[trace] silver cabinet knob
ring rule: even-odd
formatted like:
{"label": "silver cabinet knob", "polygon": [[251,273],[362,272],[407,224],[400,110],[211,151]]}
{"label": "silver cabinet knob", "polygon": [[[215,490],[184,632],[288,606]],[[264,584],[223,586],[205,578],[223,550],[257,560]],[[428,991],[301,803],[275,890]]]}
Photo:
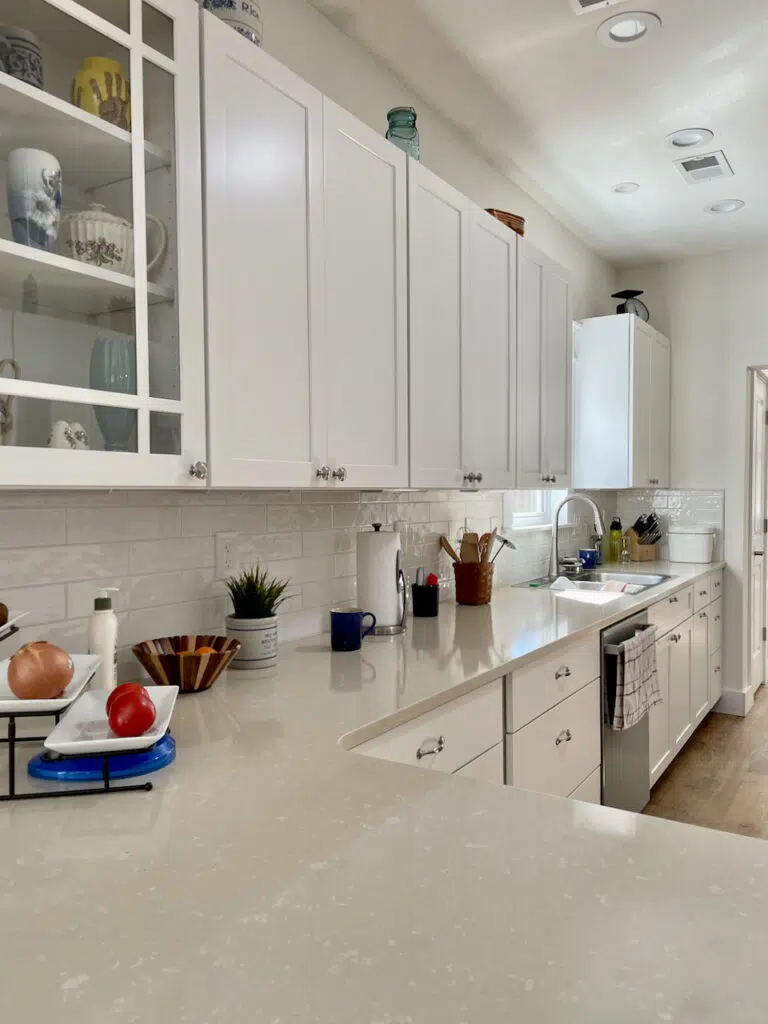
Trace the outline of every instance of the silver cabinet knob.
{"label": "silver cabinet knob", "polygon": [[716,666],[713,670],[714,673],[716,674],[720,672],[721,670],[721,666]]}
{"label": "silver cabinet knob", "polygon": [[475,480],[478,484],[482,483],[483,479],[483,474],[479,471],[475,476]]}
{"label": "silver cabinet knob", "polygon": [[555,745],[558,746],[566,742],[571,742],[573,738],[573,735],[570,729],[564,729],[558,736],[555,741]]}
{"label": "silver cabinet knob", "polygon": [[682,639],[682,635],[680,634],[673,634],[670,638],[671,642],[677,643]]}
{"label": "silver cabinet knob", "polygon": [[719,622],[721,618],[721,616],[720,615],[716,615],[714,619],[715,622]]}
{"label": "silver cabinet knob", "polygon": [[571,671],[569,666],[565,665],[556,671],[555,676],[555,680],[558,680],[563,677],[567,678],[571,676]]}
{"label": "silver cabinet knob", "polygon": [[701,597],[707,596],[707,590],[700,590],[697,594]]}
{"label": "silver cabinet knob", "polygon": [[347,477],[347,471],[345,467],[341,466],[334,470],[332,474],[333,478],[340,482],[344,482]]}
{"label": "silver cabinet knob", "polygon": [[466,483],[471,484],[475,483],[477,480],[477,475],[473,472],[469,472],[464,475],[463,479]]}
{"label": "silver cabinet knob", "polygon": [[208,473],[208,467],[206,462],[202,461],[197,461],[189,467],[188,471],[190,476],[201,481],[207,479]]}
{"label": "silver cabinet knob", "polygon": [[707,617],[707,613],[705,612],[700,612],[699,614],[699,618],[702,619],[706,619]]}
{"label": "silver cabinet knob", "polygon": [[669,603],[671,604],[678,603],[679,601],[679,597],[677,596],[673,596],[669,598]]}
{"label": "silver cabinet knob", "polygon": [[316,477],[325,481],[329,480],[331,474],[331,470],[329,466],[325,465],[317,469],[316,473]]}
{"label": "silver cabinet knob", "polygon": [[419,747],[416,753],[417,761],[425,757],[439,753],[444,749],[446,741],[443,735],[436,738],[426,738]]}

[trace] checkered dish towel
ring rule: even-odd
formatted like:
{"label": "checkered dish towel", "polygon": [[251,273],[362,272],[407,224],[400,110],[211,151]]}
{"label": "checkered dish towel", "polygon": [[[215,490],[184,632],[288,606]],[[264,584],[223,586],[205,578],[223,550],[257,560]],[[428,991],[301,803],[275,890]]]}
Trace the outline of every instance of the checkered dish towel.
{"label": "checkered dish towel", "polygon": [[650,626],[638,631],[634,637],[620,644],[622,652],[617,661],[615,706],[611,728],[615,731],[624,731],[638,724],[654,705],[662,702],[658,681],[656,650],[656,626]]}

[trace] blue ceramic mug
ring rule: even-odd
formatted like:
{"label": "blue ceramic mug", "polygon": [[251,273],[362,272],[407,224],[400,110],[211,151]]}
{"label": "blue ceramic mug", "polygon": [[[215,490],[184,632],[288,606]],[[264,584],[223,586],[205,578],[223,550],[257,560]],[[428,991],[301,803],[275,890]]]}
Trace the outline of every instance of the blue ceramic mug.
{"label": "blue ceramic mug", "polygon": [[[361,649],[362,639],[366,636],[375,628],[376,618],[372,613],[368,613],[356,608],[336,609],[330,611],[331,621],[331,646],[333,651],[356,651]],[[370,626],[363,631],[363,620],[368,618],[372,619]]]}
{"label": "blue ceramic mug", "polygon": [[579,556],[583,563],[585,569],[594,569],[597,563],[597,550],[593,548],[591,549],[581,549],[579,552]]}

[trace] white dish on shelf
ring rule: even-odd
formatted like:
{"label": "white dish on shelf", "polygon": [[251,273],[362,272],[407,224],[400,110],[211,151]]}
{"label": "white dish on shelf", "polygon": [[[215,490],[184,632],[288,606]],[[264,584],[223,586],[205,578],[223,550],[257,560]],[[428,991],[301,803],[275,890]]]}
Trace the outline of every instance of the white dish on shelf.
{"label": "white dish on shelf", "polygon": [[17,624],[23,618],[30,614],[28,611],[22,612],[17,612],[9,611],[8,619],[4,625],[0,627],[0,638],[3,638],[13,626]]}
{"label": "white dish on shelf", "polygon": [[71,654],[75,671],[72,679],[61,697],[41,700],[21,700],[11,692],[8,682],[8,672],[9,658],[0,662],[0,714],[49,713],[53,714],[65,710],[80,694],[93,677],[102,659],[100,655],[83,655]]}
{"label": "white dish on shelf", "polygon": [[106,712],[106,702],[109,695],[106,691],[89,691],[74,703],[44,742],[45,748],[64,755],[115,753],[144,750],[156,744],[167,732],[179,690],[177,686],[148,687],[156,709],[156,720],[150,730],[138,737],[117,737],[110,728]]}

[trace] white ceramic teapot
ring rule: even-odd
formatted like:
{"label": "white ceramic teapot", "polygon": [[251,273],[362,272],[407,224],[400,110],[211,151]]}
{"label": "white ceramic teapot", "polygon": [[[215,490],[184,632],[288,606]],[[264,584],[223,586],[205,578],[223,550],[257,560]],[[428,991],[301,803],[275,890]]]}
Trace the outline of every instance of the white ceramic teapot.
{"label": "white ceramic teapot", "polygon": [[[133,226],[128,220],[109,213],[103,205],[92,202],[87,210],[67,215],[62,222],[65,243],[72,257],[80,261],[132,276],[135,270],[134,255],[134,237]],[[154,253],[148,260],[148,275],[159,269],[167,251],[168,233],[164,224],[155,217],[146,215],[148,230],[153,227],[158,235]]]}

